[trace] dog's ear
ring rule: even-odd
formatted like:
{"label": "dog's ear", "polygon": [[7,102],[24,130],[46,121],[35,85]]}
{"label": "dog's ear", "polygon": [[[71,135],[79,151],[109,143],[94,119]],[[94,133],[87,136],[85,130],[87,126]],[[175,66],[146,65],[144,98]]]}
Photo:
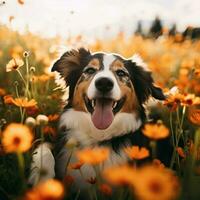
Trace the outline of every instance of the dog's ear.
{"label": "dog's ear", "polygon": [[61,56],[54,64],[51,71],[55,71],[59,72],[62,78],[64,78],[65,82],[66,82],[66,86],[69,86],[69,103],[73,97],[73,94],[76,84],[82,73],[83,68],[88,64],[89,60],[89,58],[91,55],[89,51],[83,48],[79,48],[81,49],[68,51]]}
{"label": "dog's ear", "polygon": [[131,79],[132,82],[137,96],[140,102],[141,103],[145,103],[146,100],[151,96],[159,100],[164,100],[165,98],[165,96],[162,91],[161,88],[155,86],[154,83],[153,79],[151,75],[151,71],[145,66],[147,65],[142,65],[145,63],[138,63],[133,60],[127,60],[126,67],[128,69]]}
{"label": "dog's ear", "polygon": [[81,48],[77,50],[73,49],[64,53],[54,64],[51,70],[51,71],[55,71],[59,72],[61,76],[65,79],[68,77],[71,72],[79,70],[85,67],[86,63],[87,65],[88,57],[90,56],[90,52],[87,50],[83,48]]}

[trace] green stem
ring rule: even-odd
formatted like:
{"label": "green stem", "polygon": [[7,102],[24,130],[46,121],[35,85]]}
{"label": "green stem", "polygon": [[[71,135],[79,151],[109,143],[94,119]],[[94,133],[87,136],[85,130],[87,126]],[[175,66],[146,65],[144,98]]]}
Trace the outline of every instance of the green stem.
{"label": "green stem", "polygon": [[[24,113],[23,115],[23,110],[21,106],[19,106],[20,113],[21,119],[21,124],[23,121],[23,117]],[[17,83],[16,85],[15,83],[15,89],[17,98],[19,98],[18,87]]]}
{"label": "green stem", "polygon": [[26,86],[26,82],[21,73],[19,69],[15,70],[17,71],[21,78],[25,86]]}
{"label": "green stem", "polygon": [[80,193],[80,189],[79,189],[75,197],[75,200],[78,200]]}
{"label": "green stem", "polygon": [[172,169],[175,161],[176,155],[176,150],[175,137],[173,127],[173,118],[172,114],[174,113],[170,112],[170,124],[171,134],[173,135],[171,135],[173,147],[173,151],[171,160],[170,164],[170,168]]}
{"label": "green stem", "polygon": [[26,76],[27,74],[26,81],[27,79],[26,83],[26,87],[25,96],[28,97],[29,96],[30,98],[29,87],[29,70],[28,57],[25,57],[26,71]]}
{"label": "green stem", "polygon": [[157,155],[157,145],[156,141],[152,140],[151,142],[150,140],[150,146],[152,150],[152,158],[155,159]]}
{"label": "green stem", "polygon": [[175,143],[174,136],[175,138],[174,133],[172,120],[173,116],[172,118],[172,112],[170,112],[170,127],[172,135],[172,142],[174,147],[175,147]]}
{"label": "green stem", "polygon": [[25,182],[24,167],[25,166],[24,163],[24,158],[22,153],[21,152],[17,152],[18,163],[19,167],[19,171],[22,181],[22,190],[25,190],[26,188]]}
{"label": "green stem", "polygon": [[98,200],[97,195],[96,189],[94,185],[93,188],[92,186],[93,190],[95,200]]}

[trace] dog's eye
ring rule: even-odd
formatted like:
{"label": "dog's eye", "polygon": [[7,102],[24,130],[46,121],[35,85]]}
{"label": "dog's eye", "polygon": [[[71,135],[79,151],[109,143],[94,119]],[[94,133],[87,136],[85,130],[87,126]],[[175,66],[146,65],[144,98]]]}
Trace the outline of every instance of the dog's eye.
{"label": "dog's eye", "polygon": [[127,73],[125,71],[121,70],[117,70],[116,72],[117,76],[121,77],[126,76],[127,76]]}
{"label": "dog's eye", "polygon": [[96,69],[95,69],[91,67],[86,69],[85,68],[84,73],[89,74],[90,74],[90,75],[95,73],[96,71]]}

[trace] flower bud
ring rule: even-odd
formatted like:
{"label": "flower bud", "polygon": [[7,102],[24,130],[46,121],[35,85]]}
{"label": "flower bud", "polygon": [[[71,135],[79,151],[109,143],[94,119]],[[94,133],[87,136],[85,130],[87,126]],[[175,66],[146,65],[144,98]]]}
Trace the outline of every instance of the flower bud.
{"label": "flower bud", "polygon": [[32,117],[28,117],[27,119],[26,117],[25,124],[30,127],[34,127],[36,124],[36,120]]}
{"label": "flower bud", "polygon": [[46,125],[48,122],[48,117],[45,115],[40,114],[40,116],[39,114],[36,118],[36,124],[39,125]]}

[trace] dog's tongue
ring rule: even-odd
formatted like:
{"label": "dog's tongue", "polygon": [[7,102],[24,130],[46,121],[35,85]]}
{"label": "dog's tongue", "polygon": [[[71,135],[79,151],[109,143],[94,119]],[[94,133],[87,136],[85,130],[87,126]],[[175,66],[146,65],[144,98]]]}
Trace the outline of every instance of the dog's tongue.
{"label": "dog's tongue", "polygon": [[109,127],[112,122],[114,118],[114,116],[112,111],[112,107],[113,101],[110,99],[96,99],[96,103],[93,114],[92,115],[92,121],[94,125],[97,129],[105,129]]}

